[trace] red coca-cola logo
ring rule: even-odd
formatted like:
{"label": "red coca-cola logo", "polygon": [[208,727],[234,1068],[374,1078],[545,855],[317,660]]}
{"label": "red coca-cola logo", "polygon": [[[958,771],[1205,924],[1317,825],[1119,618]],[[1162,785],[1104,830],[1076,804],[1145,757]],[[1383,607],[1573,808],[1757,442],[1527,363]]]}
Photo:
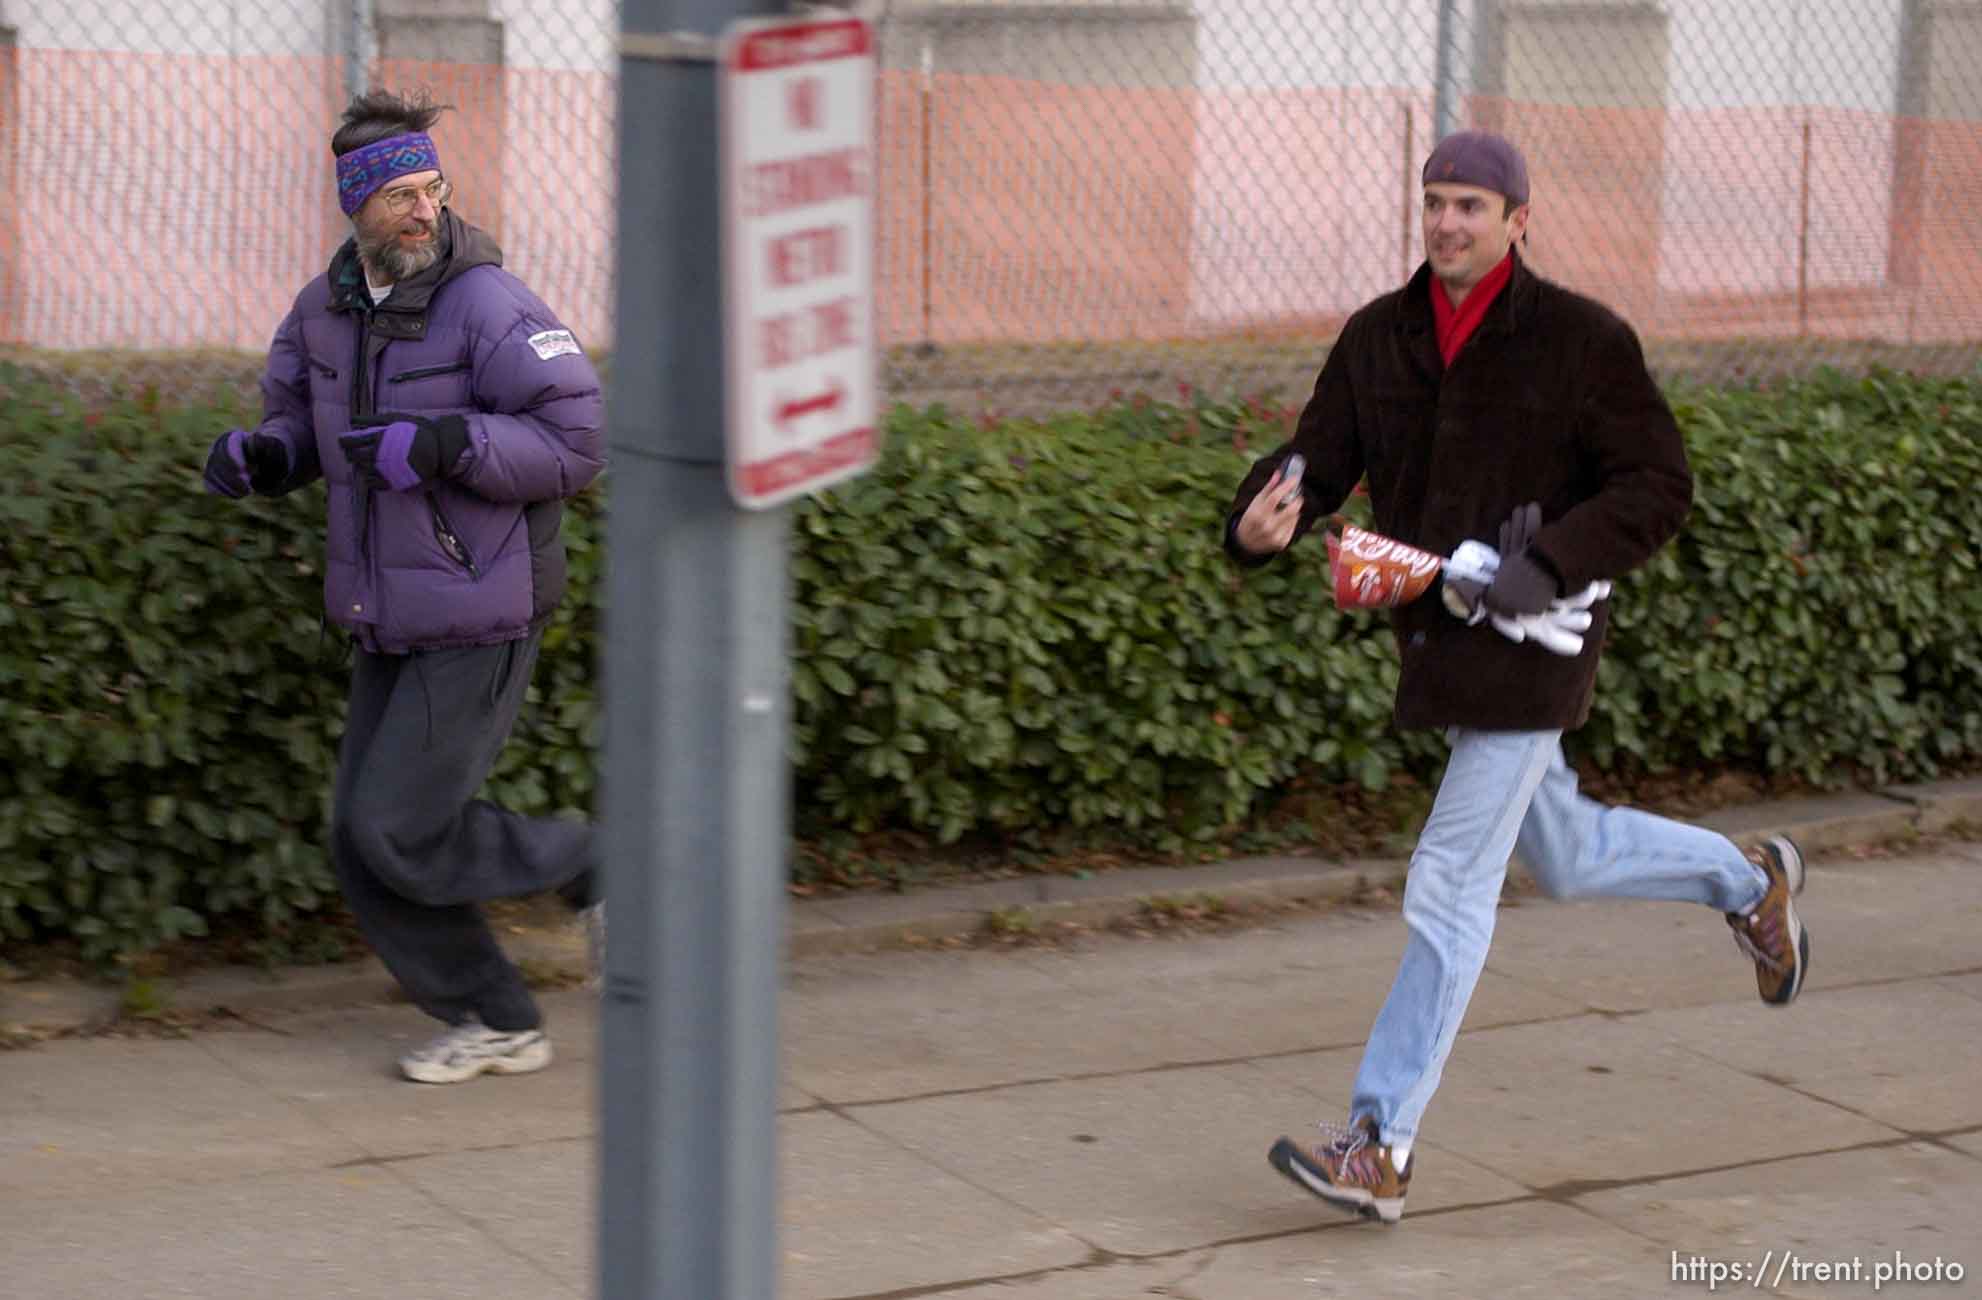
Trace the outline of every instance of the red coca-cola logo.
{"label": "red coca-cola logo", "polygon": [[1346,524],[1343,531],[1342,550],[1352,558],[1372,563],[1388,562],[1402,565],[1413,575],[1429,575],[1437,572],[1444,561],[1438,556],[1376,533]]}
{"label": "red coca-cola logo", "polygon": [[1333,573],[1333,593],[1338,607],[1348,609],[1381,608],[1405,604],[1422,595],[1444,563],[1440,557],[1392,539],[1345,523],[1340,539],[1331,533],[1327,539]]}

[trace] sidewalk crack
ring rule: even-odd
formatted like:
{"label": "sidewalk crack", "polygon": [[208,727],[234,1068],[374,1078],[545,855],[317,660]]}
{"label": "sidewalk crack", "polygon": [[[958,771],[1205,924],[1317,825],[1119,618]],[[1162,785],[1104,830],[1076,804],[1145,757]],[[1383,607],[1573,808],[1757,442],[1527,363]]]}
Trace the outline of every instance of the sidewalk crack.
{"label": "sidewalk crack", "polygon": [[[1708,1175],[1762,1167],[1821,1157],[1891,1149],[1923,1143],[1937,1144],[1936,1140],[1982,1130],[1982,1124],[1970,1128],[1929,1133],[1914,1133],[1895,1130],[1897,1136],[1707,1166],[1617,1179],[1572,1179],[1531,1189],[1535,1198],[1595,1212],[1578,1203],[1581,1197],[1622,1189],[1649,1187]],[[1614,1223],[1616,1227],[1629,1231],[1628,1224]]]}
{"label": "sidewalk crack", "polygon": [[[1222,1057],[1161,1062],[1115,1070],[1087,1071],[1029,1077],[958,1088],[937,1089],[895,1096],[835,1102],[808,1091],[818,1104],[803,1108],[806,1112],[822,1109],[837,1113],[875,1107],[988,1095],[1010,1090],[1070,1083],[1101,1082],[1192,1070],[1224,1068],[1360,1048],[1365,1040],[1359,1038]],[[1563,1023],[1591,1016],[1610,1018],[1613,1014],[1590,1007],[1558,1015],[1505,1021],[1461,1030],[1461,1037],[1523,1027]]]}
{"label": "sidewalk crack", "polygon": [[865,1123],[857,1116],[845,1112],[836,1107],[828,1107],[830,1111],[846,1122],[854,1125],[871,1136],[940,1171],[961,1183],[1031,1218],[1047,1224],[1088,1249],[1092,1253],[1086,1267],[1104,1259],[1111,1261],[1120,1257],[1080,1234],[1055,1222],[1034,1208],[996,1189],[982,1184],[926,1152],[892,1135]]}
{"label": "sidewalk crack", "polygon": [[554,1271],[533,1256],[515,1247],[500,1234],[491,1230],[487,1222],[444,1200],[397,1168],[382,1164],[381,1171],[444,1213],[466,1225],[493,1248],[524,1265],[561,1291],[567,1286],[567,1279]]}

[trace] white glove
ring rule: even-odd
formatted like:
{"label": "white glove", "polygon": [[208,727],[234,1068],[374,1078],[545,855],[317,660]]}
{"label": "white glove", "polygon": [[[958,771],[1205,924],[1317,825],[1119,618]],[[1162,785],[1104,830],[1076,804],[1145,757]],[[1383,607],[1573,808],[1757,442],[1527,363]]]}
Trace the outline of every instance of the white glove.
{"label": "white glove", "polygon": [[1540,614],[1511,617],[1496,614],[1491,616],[1494,627],[1516,644],[1531,640],[1552,653],[1570,657],[1581,654],[1584,644],[1582,633],[1588,629],[1594,619],[1591,609],[1597,601],[1608,597],[1612,586],[1606,581],[1597,581],[1571,596],[1552,601],[1549,609]]}
{"label": "white glove", "polygon": [[1550,612],[1588,610],[1598,601],[1607,599],[1611,593],[1612,585],[1608,580],[1598,580],[1591,583],[1575,595],[1559,599],[1551,603]]}
{"label": "white glove", "polygon": [[1570,657],[1580,654],[1583,647],[1583,637],[1579,634],[1589,626],[1590,616],[1587,612],[1569,612],[1559,616],[1552,611],[1540,614],[1515,616],[1490,614],[1492,625],[1512,642],[1519,643],[1531,640],[1552,653]]}
{"label": "white glove", "polygon": [[[1448,583],[1440,593],[1448,611],[1471,626],[1491,618],[1494,628],[1516,644],[1531,640],[1553,653],[1569,657],[1580,655],[1584,644],[1582,635],[1593,622],[1592,607],[1611,593],[1609,581],[1595,581],[1573,595],[1555,600],[1543,613],[1518,616],[1490,615],[1483,602],[1476,600],[1468,607],[1462,594]],[[1444,578],[1486,586],[1496,577],[1501,557],[1495,549],[1484,543],[1472,540],[1464,541],[1444,564]]]}

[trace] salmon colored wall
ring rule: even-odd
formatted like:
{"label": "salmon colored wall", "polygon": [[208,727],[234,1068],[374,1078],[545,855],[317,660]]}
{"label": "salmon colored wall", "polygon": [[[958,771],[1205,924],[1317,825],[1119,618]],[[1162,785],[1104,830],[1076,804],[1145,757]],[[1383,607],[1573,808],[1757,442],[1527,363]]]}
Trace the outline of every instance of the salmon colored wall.
{"label": "salmon colored wall", "polygon": [[892,72],[883,75],[879,110],[880,332],[884,343],[925,342],[924,264],[928,264],[927,325],[937,344],[983,339],[1042,341],[1170,337],[1189,331],[1194,96],[1183,91],[1063,86],[989,76],[937,75],[925,100],[918,75]]}
{"label": "salmon colored wall", "polygon": [[[1411,88],[1211,92],[1075,86],[975,75],[885,72],[879,88],[877,330],[884,344],[1158,340],[1270,329],[1326,335],[1348,310],[1401,280],[1418,259],[1415,170],[1429,145],[1429,97]],[[1982,125],[1796,106],[1695,111],[1593,110],[1477,100],[1468,116],[1500,123],[1528,152],[1536,197],[1528,255],[1545,272],[1617,306],[1649,337],[1797,336],[1946,342],[1982,339],[1982,240],[1970,218],[1982,196]],[[295,294],[349,230],[334,204],[328,136],[345,96],[342,61],[296,57],[237,58],[17,49],[0,71],[0,337],[51,347],[263,347]],[[590,343],[610,342],[614,240],[615,84],[608,74],[402,62],[379,69],[383,85],[424,85],[459,108],[435,129],[463,216],[496,232],[510,265]]]}

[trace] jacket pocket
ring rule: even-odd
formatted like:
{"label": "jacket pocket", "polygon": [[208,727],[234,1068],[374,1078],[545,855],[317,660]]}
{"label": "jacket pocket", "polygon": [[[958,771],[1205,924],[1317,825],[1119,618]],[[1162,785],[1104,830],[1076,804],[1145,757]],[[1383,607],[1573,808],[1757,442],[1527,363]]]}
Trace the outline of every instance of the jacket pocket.
{"label": "jacket pocket", "polygon": [[463,359],[455,362],[418,368],[402,372],[389,376],[388,383],[401,383],[469,370],[472,366],[472,360]]}
{"label": "jacket pocket", "polygon": [[481,576],[478,564],[471,550],[448,519],[436,495],[429,496],[435,537],[442,550],[477,581]]}
{"label": "jacket pocket", "polygon": [[327,380],[336,380],[338,376],[338,370],[313,355],[306,354],[306,359],[311,369]]}

